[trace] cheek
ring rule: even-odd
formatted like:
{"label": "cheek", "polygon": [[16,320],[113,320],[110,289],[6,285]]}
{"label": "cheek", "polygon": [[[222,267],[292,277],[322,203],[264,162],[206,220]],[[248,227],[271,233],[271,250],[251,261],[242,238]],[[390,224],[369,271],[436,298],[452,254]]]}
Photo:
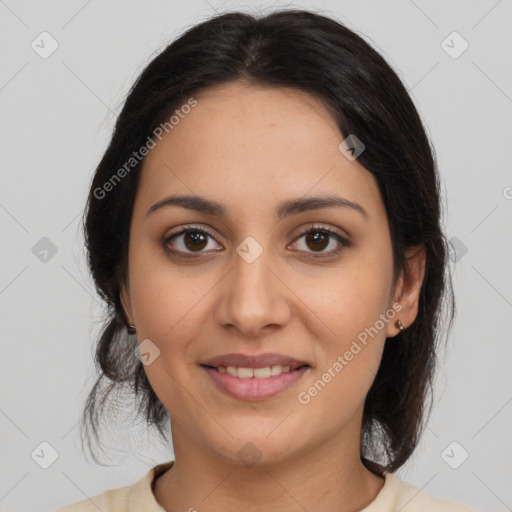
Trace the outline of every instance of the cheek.
{"label": "cheek", "polygon": [[133,271],[130,278],[134,316],[136,320],[139,343],[148,338],[156,346],[155,351],[158,355],[151,364],[144,366],[144,370],[153,390],[167,410],[173,413],[179,421],[185,415],[184,410],[193,417],[203,414],[204,410],[190,397],[194,392],[194,381],[190,378],[198,373],[197,362],[197,346],[205,337],[204,327],[213,308],[212,295],[208,294],[219,278],[210,271],[199,271],[199,265],[193,269],[182,266],[172,265],[162,257],[141,254],[133,257]]}
{"label": "cheek", "polygon": [[297,399],[308,418],[322,418],[323,428],[337,432],[341,426],[351,424],[355,417],[362,413],[365,400],[379,367],[384,344],[381,340],[375,339],[364,347],[360,342],[358,348],[351,344],[345,347],[348,350],[340,350],[328,365],[318,370],[317,375],[299,390]]}
{"label": "cheek", "polygon": [[163,249],[145,240],[139,247],[134,247],[130,262],[130,285],[134,315],[142,330],[142,334],[160,344],[169,345],[179,345],[180,340],[184,340],[183,333],[187,333],[190,339],[200,324],[197,317],[204,309],[204,299],[214,282],[213,276],[205,269],[194,265],[178,264],[171,262]]}
{"label": "cheek", "polygon": [[386,328],[393,316],[388,309],[388,300],[391,283],[392,259],[384,253],[380,259],[372,255],[345,262],[347,266],[333,273],[326,289],[321,293],[308,295],[312,298],[311,308],[319,312],[319,316],[335,334],[319,340],[317,351],[319,364],[311,378],[301,387],[302,397],[298,401],[308,407],[317,408],[318,412],[329,410],[334,423],[346,421],[362,404],[373,382],[379,367],[386,338]]}
{"label": "cheek", "polygon": [[194,387],[190,383],[190,373],[198,370],[191,367],[196,365],[193,350],[193,340],[201,339],[201,330],[205,320],[200,316],[204,310],[207,298],[205,294],[210,287],[185,277],[177,271],[171,272],[169,267],[165,268],[145,264],[143,271],[133,273],[130,281],[134,314],[138,325],[137,329],[139,344],[148,338],[155,345],[148,345],[158,354],[150,364],[144,366],[144,370],[153,390],[166,409],[172,412],[179,422],[184,411],[191,409],[196,416],[203,412],[189,399]]}
{"label": "cheek", "polygon": [[391,259],[383,255],[380,259],[359,253],[346,260],[341,267],[334,270],[325,278],[308,281],[303,279],[303,285],[307,291],[308,304],[329,327],[333,333],[332,340],[341,345],[341,347],[367,328],[374,325],[380,314],[384,313],[388,307],[389,296],[392,279],[392,266]]}
{"label": "cheek", "polygon": [[312,415],[325,415],[325,411],[329,411],[329,425],[345,424],[362,406],[379,368],[386,338],[387,321],[382,320],[381,314],[386,314],[386,294],[371,286],[363,287],[360,283],[352,288],[344,280],[344,292],[323,297],[324,302],[323,307],[325,321],[336,335],[328,338],[319,339],[317,347],[318,365],[314,372],[299,390],[298,401],[306,407],[311,407],[310,411]]}
{"label": "cheek", "polygon": [[[208,287],[194,286],[193,282],[178,278],[168,281],[166,277],[152,279],[158,274],[154,274],[152,278],[142,283],[134,283],[133,292],[134,314],[140,327],[140,336],[151,339],[159,348],[163,356],[170,362],[176,363],[177,359],[172,356],[185,350],[190,340],[199,339],[201,327],[204,323],[203,314],[207,300],[205,296]],[[181,354],[179,359],[183,362],[188,363],[186,355]]]}

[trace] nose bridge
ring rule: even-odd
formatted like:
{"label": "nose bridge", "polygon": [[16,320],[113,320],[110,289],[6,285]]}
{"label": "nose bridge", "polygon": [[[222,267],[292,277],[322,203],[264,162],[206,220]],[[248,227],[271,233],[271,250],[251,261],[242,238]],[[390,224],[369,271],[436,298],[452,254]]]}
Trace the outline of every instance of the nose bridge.
{"label": "nose bridge", "polygon": [[[241,299],[247,296],[252,297],[258,300],[265,298],[268,300],[273,298],[271,296],[272,281],[275,277],[270,270],[272,264],[271,259],[271,252],[266,241],[262,240],[263,237],[259,237],[260,242],[254,236],[247,236],[235,249],[236,255],[234,255],[234,283],[236,295]],[[271,237],[266,237],[267,241]]]}
{"label": "nose bridge", "polygon": [[272,235],[260,237],[261,243],[254,237],[248,235],[235,249],[233,255],[233,266],[225,288],[219,320],[224,324],[231,324],[237,326],[240,331],[253,335],[257,334],[258,330],[270,324],[282,324],[286,321],[288,310],[285,298],[282,294],[284,289],[279,284],[279,280],[275,274],[275,268],[279,265],[272,259],[273,251],[266,246]]}

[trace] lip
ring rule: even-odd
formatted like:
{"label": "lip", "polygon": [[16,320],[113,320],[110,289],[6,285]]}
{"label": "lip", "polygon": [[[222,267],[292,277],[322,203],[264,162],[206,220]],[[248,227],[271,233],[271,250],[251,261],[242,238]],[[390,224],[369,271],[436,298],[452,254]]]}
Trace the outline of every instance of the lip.
{"label": "lip", "polygon": [[265,353],[257,355],[248,355],[240,353],[230,353],[217,356],[201,362],[200,365],[215,367],[224,366],[222,367],[232,366],[250,368],[260,368],[273,365],[290,366],[290,371],[304,365],[312,366],[308,362],[299,360],[279,353]]}
{"label": "lip", "polygon": [[261,379],[253,377],[245,379],[232,376],[226,373],[221,373],[215,369],[201,364],[200,368],[207,374],[217,387],[221,391],[239,400],[264,400],[275,396],[296,384],[311,367],[305,366],[283,373],[279,375]]}
{"label": "lip", "polygon": [[[307,362],[280,353],[266,353],[254,355],[250,355],[239,353],[230,353],[213,357],[200,363],[201,368],[221,391],[235,398],[242,400],[262,400],[270,398],[288,389],[299,381],[307,371],[311,370],[311,365]],[[215,369],[221,366],[225,367],[232,366],[250,368],[261,368],[274,365],[289,366],[291,371],[262,379],[253,377],[245,379],[232,376],[226,373],[221,373]]]}

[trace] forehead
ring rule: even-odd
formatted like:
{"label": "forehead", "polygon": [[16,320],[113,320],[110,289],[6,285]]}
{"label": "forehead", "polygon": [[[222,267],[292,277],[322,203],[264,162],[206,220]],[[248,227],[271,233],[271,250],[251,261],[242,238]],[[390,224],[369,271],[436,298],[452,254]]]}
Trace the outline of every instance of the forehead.
{"label": "forehead", "polygon": [[[238,83],[233,83],[204,90],[194,97],[198,103],[188,114],[184,115],[165,138],[173,140],[174,146],[187,145],[181,147],[184,155],[207,159],[212,152],[217,159],[223,156],[249,160],[257,151],[260,162],[268,149],[275,149],[299,151],[303,155],[319,152],[336,146],[336,142],[341,136],[336,124],[320,101],[301,91],[288,88],[266,88]],[[164,144],[159,144],[160,148],[148,155],[148,165],[161,152],[165,152]],[[276,157],[273,151],[268,157]]]}
{"label": "forehead", "polygon": [[304,92],[288,88],[269,88],[235,83],[208,89],[194,96],[197,103],[188,114],[180,116],[180,120],[147,155],[143,167],[138,196],[144,204],[156,202],[167,194],[178,193],[194,194],[211,197],[245,211],[255,212],[255,208],[266,206],[271,209],[278,201],[308,194],[314,195],[338,193],[350,200],[377,199],[378,191],[374,177],[356,161],[350,161],[337,149],[343,137],[335,121],[319,100]]}

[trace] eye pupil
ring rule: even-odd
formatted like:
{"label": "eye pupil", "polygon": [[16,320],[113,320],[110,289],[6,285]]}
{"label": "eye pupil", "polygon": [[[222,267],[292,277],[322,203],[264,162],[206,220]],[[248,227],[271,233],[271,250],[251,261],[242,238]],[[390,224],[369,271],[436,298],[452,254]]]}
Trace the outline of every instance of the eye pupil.
{"label": "eye pupil", "polygon": [[[190,231],[185,233],[184,242],[188,250],[199,249],[199,250],[203,249],[206,241],[206,236],[198,231]],[[190,243],[193,245],[189,246],[189,244]]]}
{"label": "eye pupil", "polygon": [[[311,232],[307,235],[307,239],[308,243],[312,240],[316,249],[320,249],[321,250],[325,248],[327,244],[326,242],[328,238],[328,235],[319,231],[313,231],[315,232]],[[321,244],[322,240],[323,242],[325,243]],[[319,241],[321,245],[317,245],[319,244]]]}

